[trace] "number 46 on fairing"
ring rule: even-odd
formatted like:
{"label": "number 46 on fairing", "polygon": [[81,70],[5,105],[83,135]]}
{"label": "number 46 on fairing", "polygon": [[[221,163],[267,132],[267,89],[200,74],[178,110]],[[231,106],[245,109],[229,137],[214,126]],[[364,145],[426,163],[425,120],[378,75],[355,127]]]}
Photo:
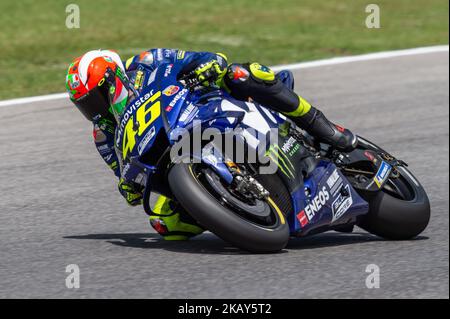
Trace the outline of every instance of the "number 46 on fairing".
{"label": "number 46 on fairing", "polygon": [[[130,118],[125,126],[123,139],[122,144],[122,148],[123,158],[126,158],[129,152],[132,152],[135,147],[136,143],[136,135],[142,136],[149,127],[161,114],[161,102],[158,100],[161,95],[161,91],[159,91],[153,95],[138,108],[135,113],[136,117],[136,121],[134,121],[134,115]],[[154,104],[150,104],[154,102]]]}

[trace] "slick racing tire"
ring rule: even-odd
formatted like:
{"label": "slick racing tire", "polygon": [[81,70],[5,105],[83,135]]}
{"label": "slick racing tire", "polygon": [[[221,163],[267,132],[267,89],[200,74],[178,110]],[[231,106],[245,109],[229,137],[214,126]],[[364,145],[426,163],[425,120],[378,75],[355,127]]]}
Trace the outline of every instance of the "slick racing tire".
{"label": "slick racing tire", "polygon": [[398,240],[405,240],[413,238],[420,234],[428,225],[430,218],[430,204],[426,192],[420,184],[406,168],[400,167],[398,170],[400,174],[397,178],[390,178],[381,191],[373,198],[369,201],[370,209],[368,214],[364,216],[358,226],[366,230],[371,233],[387,239]]}
{"label": "slick racing tire", "polygon": [[[170,187],[177,201],[186,209],[188,213],[204,227],[226,241],[241,249],[256,253],[268,253],[280,251],[285,247],[289,239],[289,227],[285,217],[278,207],[270,198],[266,201],[259,201],[257,206],[250,206],[246,204],[239,205],[243,208],[247,207],[247,211],[236,209],[231,204],[240,203],[238,199],[226,189],[226,185],[209,185],[213,182],[217,184],[220,179],[213,171],[198,164],[188,164],[182,163],[174,165],[169,172],[168,179]],[[257,210],[262,210],[266,213],[264,222],[250,218],[257,215]],[[255,215],[250,213],[255,209]],[[218,195],[217,189],[221,190]]]}

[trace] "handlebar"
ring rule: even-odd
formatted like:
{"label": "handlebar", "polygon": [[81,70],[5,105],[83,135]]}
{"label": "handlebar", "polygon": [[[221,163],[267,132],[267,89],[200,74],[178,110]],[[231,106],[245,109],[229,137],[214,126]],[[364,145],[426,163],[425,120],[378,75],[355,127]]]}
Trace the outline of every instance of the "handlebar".
{"label": "handlebar", "polygon": [[217,80],[217,75],[216,73],[209,70],[204,73],[205,79],[202,81],[199,80],[194,70],[181,77],[179,80],[184,82],[185,87],[192,91],[199,87],[204,87],[206,86],[202,83],[208,82],[206,83],[211,84]]}

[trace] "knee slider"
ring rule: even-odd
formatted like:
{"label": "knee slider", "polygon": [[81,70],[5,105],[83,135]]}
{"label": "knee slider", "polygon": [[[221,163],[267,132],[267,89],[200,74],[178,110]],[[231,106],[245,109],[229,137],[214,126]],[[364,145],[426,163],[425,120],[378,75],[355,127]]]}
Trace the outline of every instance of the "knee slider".
{"label": "knee slider", "polygon": [[252,76],[252,77],[255,81],[262,82],[269,84],[273,84],[276,80],[274,71],[269,68],[269,67],[262,65],[258,63],[250,63],[248,67]]}
{"label": "knee slider", "polygon": [[235,82],[233,83],[245,82],[249,80],[253,80],[259,83],[274,84],[278,81],[277,80],[274,71],[269,68],[258,63],[244,64],[238,64],[234,63],[229,65],[227,72],[227,82]]}

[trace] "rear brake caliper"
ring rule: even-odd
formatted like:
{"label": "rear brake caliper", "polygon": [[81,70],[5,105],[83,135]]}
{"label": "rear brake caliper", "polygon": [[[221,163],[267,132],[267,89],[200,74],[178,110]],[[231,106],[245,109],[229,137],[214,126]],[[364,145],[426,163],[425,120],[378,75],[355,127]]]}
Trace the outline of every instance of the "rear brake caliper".
{"label": "rear brake caliper", "polygon": [[390,176],[394,178],[398,178],[400,175],[400,174],[397,169],[397,167],[402,166],[408,167],[408,164],[402,160],[399,160],[387,153],[381,152],[383,153],[380,153],[381,158],[389,164],[392,168],[391,174]]}

